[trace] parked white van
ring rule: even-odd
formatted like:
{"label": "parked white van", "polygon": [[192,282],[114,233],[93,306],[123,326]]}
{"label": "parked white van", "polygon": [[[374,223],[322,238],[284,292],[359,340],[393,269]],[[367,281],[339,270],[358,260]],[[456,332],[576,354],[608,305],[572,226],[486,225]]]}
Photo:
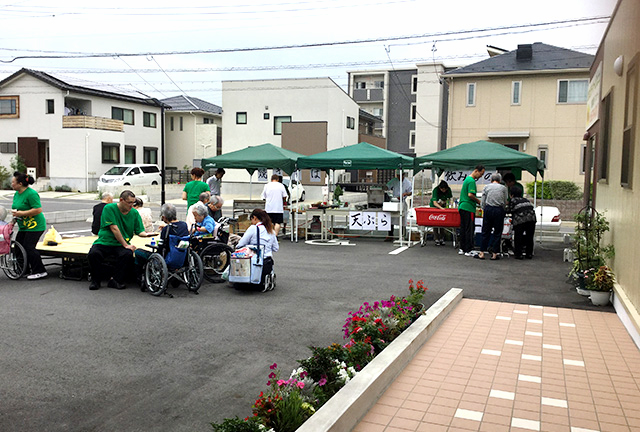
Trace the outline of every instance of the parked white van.
{"label": "parked white van", "polygon": [[161,173],[159,167],[153,164],[123,164],[114,166],[99,178],[98,183],[98,188],[106,186],[125,186],[148,185],[156,185],[161,183]]}

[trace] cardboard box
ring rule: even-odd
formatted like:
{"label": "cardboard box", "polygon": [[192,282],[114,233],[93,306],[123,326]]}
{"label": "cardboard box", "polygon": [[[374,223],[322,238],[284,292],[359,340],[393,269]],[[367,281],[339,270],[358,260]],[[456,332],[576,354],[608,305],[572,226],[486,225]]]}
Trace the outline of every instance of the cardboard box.
{"label": "cardboard box", "polygon": [[237,218],[237,222],[229,226],[230,233],[241,234],[245,232],[251,224],[251,222],[249,218],[249,214],[242,214]]}

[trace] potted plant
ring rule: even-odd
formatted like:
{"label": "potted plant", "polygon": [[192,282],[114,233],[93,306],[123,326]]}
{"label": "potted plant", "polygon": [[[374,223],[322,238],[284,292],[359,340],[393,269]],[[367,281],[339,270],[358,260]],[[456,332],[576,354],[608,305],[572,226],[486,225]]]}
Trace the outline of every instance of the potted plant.
{"label": "potted plant", "polygon": [[[568,275],[578,283],[577,291],[581,294],[589,295],[593,303],[608,303],[615,279],[611,268],[605,263],[615,255],[614,246],[610,244],[606,245],[601,244],[602,237],[609,229],[609,224],[604,215],[600,214],[590,207],[584,207],[575,217],[576,224],[575,233],[573,237],[574,245],[573,251],[575,258],[572,269]],[[592,295],[594,291],[601,294]],[[598,298],[594,302],[594,297]],[[602,298],[606,297],[606,301]]]}

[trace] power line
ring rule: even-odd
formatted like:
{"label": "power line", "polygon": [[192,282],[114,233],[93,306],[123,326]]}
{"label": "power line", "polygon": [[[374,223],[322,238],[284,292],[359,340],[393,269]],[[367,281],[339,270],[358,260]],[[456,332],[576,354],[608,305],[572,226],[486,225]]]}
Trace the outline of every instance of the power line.
{"label": "power line", "polygon": [[10,63],[22,59],[53,59],[94,58],[124,56],[130,57],[174,55],[209,54],[246,52],[308,48],[361,44],[399,40],[427,38],[432,39],[445,36],[464,35],[536,27],[546,27],[560,24],[592,22],[610,18],[607,16],[592,17],[527,24],[496,27],[490,27],[468,30],[440,32],[415,35],[393,36],[387,37],[340,41],[285,45],[261,47],[227,48],[217,49],[162,52],[128,53],[75,53],[71,55],[18,56],[8,60],[0,60],[3,63]]}

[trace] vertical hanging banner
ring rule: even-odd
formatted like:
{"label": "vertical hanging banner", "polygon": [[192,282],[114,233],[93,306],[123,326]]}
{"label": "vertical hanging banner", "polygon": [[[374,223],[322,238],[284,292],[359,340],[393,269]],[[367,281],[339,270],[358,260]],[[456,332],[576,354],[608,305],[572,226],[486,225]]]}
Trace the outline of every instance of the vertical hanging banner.
{"label": "vertical hanging banner", "polygon": [[321,182],[321,173],[320,169],[319,169],[314,168],[310,169],[310,182]]}
{"label": "vertical hanging banner", "polygon": [[268,180],[268,172],[266,168],[261,168],[257,170],[258,174],[258,178],[257,181],[260,182],[267,182]]}

